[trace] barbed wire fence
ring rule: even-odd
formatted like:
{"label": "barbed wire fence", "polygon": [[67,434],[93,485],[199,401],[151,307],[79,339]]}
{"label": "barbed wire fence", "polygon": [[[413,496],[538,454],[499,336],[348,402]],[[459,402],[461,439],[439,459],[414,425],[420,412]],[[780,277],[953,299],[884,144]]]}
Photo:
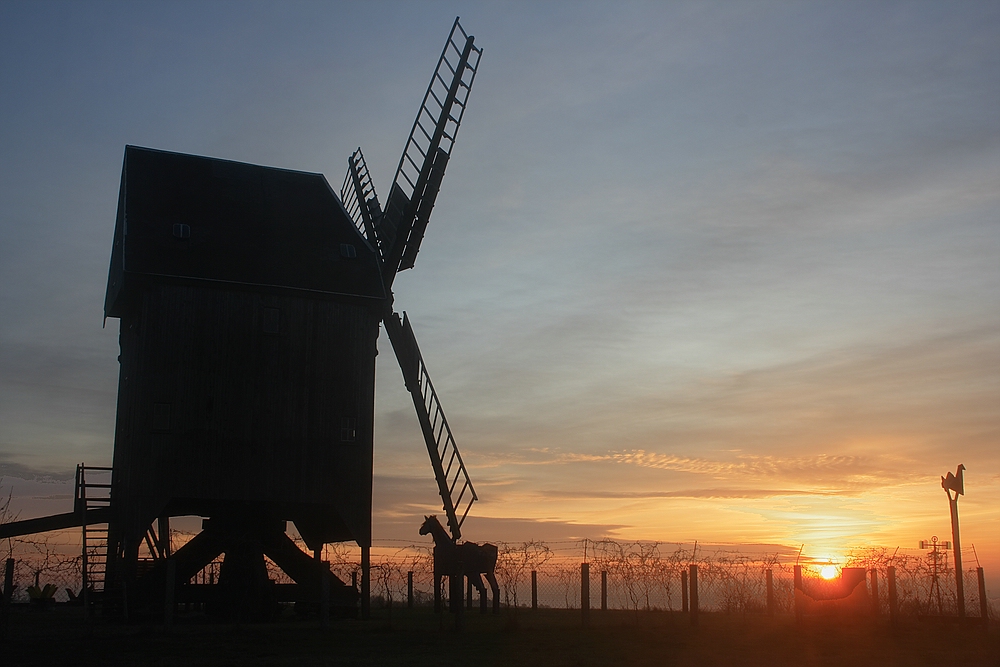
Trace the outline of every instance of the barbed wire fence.
{"label": "barbed wire fence", "polygon": [[[590,608],[633,611],[680,611],[684,606],[685,579],[691,565],[698,565],[699,608],[732,614],[793,613],[795,606],[794,573],[796,561],[794,551],[746,553],[735,546],[725,546],[603,539],[581,541],[498,543],[497,579],[500,586],[502,607],[513,612],[528,608],[581,609],[581,562],[590,564]],[[897,607],[899,615],[958,615],[954,566],[948,559],[933,561],[934,555],[912,549],[867,547],[852,550],[838,566],[864,568],[869,574],[865,586],[878,597],[877,607],[883,615],[889,613],[889,569],[894,568]],[[75,530],[4,540],[4,553],[15,561],[13,602],[27,602],[29,587],[55,586],[55,601],[68,602],[79,596],[82,578],[79,533]],[[434,599],[433,546],[385,539],[373,545],[371,560],[371,601],[375,610],[431,605]],[[341,543],[326,545],[321,556],[335,576],[347,585],[359,585],[361,562],[358,546]],[[981,613],[977,568],[964,569],[965,614],[973,618]],[[222,560],[215,560],[191,579],[193,583],[217,583]],[[806,579],[820,580],[819,563],[805,559],[801,575]],[[292,582],[269,558],[266,563],[271,578],[277,583]],[[183,545],[195,534],[171,530],[173,550]],[[967,562],[976,562],[974,548],[962,553]],[[768,610],[767,579],[771,575],[771,606]],[[997,618],[996,605],[987,600],[990,616]],[[442,599],[448,601],[448,586],[442,586]],[[292,538],[305,550],[305,544],[293,533]]]}

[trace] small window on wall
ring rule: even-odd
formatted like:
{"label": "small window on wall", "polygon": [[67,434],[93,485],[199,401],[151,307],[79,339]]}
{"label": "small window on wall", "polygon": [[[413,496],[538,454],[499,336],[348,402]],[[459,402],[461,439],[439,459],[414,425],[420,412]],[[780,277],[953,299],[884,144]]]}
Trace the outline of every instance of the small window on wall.
{"label": "small window on wall", "polygon": [[345,417],[341,419],[341,429],[340,442],[355,442],[357,438],[357,419],[352,417]]}
{"label": "small window on wall", "polygon": [[153,408],[152,430],[155,432],[169,432],[170,428],[171,408],[171,404],[167,403],[154,403]]}
{"label": "small window on wall", "polygon": [[279,334],[280,310],[277,308],[264,307],[263,312],[263,331],[266,333],[275,334]]}

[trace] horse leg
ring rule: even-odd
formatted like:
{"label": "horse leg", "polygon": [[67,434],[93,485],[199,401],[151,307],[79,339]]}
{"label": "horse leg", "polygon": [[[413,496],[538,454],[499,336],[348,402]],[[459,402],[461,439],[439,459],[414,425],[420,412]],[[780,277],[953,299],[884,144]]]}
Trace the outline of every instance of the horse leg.
{"label": "horse leg", "polygon": [[500,611],[500,593],[499,586],[493,571],[487,571],[485,574],[486,578],[490,585],[493,595],[493,613],[497,615]]}
{"label": "horse leg", "polygon": [[480,598],[480,610],[482,614],[486,614],[487,604],[487,595],[485,583],[483,581],[481,573],[476,573],[474,579],[470,577],[471,582],[478,590]]}

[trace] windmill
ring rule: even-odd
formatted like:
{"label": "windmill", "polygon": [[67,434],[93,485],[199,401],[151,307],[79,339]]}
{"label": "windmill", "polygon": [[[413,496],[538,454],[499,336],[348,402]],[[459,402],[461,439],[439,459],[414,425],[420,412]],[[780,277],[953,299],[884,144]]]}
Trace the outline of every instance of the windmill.
{"label": "windmill", "polygon": [[461,527],[477,496],[421,354],[408,317],[404,311],[401,317],[394,309],[391,287],[398,272],[412,268],[449,161],[483,51],[474,45],[474,37],[466,33],[456,18],[419,109],[394,177],[385,207],[381,206],[360,146],[348,159],[349,166],[341,191],[342,201],[359,231],[378,252],[383,282],[388,292],[387,304],[382,320],[415,408],[437,483],[452,539],[456,541],[461,537]]}
{"label": "windmill", "polygon": [[[258,618],[272,616],[281,601],[312,608],[367,606],[369,601],[376,343],[383,322],[413,400],[454,541],[477,497],[421,355],[408,318],[393,311],[391,287],[398,272],[412,267],[461,123],[482,52],[456,19],[420,106],[383,210],[360,149],[352,154],[341,201],[323,175],[132,146],[125,148],[104,314],[119,319],[119,385],[113,467],[78,467],[74,512],[2,525],[0,538],[82,526],[85,610],[93,599],[125,616],[170,613],[171,601],[206,605],[225,615]],[[334,576],[320,561],[324,544],[353,541],[361,548],[361,591]],[[177,517],[201,517],[201,531],[176,550],[171,541],[171,520]],[[295,583],[271,582],[267,558]],[[291,521],[311,553],[301,549],[285,531]],[[217,564],[218,577],[199,582],[198,576]]]}

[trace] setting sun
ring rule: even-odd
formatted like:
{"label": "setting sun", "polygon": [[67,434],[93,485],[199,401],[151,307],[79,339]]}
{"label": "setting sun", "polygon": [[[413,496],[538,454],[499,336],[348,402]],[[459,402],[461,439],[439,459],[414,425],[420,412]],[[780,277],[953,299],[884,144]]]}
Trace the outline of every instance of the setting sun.
{"label": "setting sun", "polygon": [[836,567],[832,565],[828,565],[821,568],[820,573],[823,578],[828,580],[836,578],[838,575],[838,571]]}

